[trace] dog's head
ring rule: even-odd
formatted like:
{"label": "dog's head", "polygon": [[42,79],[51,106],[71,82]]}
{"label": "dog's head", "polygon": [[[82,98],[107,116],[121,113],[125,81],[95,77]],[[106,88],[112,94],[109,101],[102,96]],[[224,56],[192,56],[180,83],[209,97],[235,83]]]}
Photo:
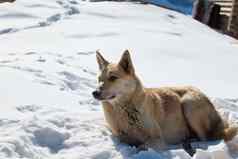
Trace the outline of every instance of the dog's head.
{"label": "dog's head", "polygon": [[131,96],[134,92],[135,91],[137,82],[135,74],[133,65],[131,59],[130,54],[128,50],[126,50],[123,54],[120,60],[117,64],[113,63],[109,63],[97,50],[96,55],[97,61],[99,65],[100,73],[98,77],[98,81],[99,85],[97,89],[97,90],[92,93],[94,97],[95,98],[102,101],[113,101],[122,99],[126,99]]}

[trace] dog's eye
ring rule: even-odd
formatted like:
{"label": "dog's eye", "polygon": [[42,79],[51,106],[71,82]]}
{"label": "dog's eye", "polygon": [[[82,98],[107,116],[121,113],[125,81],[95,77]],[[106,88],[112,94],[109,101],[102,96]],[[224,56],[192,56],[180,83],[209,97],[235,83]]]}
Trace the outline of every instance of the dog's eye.
{"label": "dog's eye", "polygon": [[111,76],[107,79],[110,81],[114,81],[118,79],[119,78],[115,76]]}

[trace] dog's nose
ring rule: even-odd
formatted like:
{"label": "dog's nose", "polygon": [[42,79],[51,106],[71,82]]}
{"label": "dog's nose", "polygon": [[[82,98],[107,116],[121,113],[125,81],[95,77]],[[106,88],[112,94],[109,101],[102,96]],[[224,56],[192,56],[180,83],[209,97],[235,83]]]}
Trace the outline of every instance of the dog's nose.
{"label": "dog's nose", "polygon": [[99,91],[96,91],[92,92],[93,97],[97,99],[98,98],[100,97],[100,92]]}

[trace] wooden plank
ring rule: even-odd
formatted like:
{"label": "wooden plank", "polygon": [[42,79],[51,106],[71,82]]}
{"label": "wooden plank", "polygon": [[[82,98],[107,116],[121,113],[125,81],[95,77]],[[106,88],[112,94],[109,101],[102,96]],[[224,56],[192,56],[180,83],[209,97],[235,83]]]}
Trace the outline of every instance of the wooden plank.
{"label": "wooden plank", "polygon": [[221,15],[225,15],[229,17],[231,16],[233,1],[234,0],[213,0],[215,3],[221,6],[221,10],[220,13]]}
{"label": "wooden plank", "polygon": [[230,8],[221,8],[221,12],[227,12],[231,13],[232,11],[232,7]]}
{"label": "wooden plank", "polygon": [[226,8],[231,8],[232,7],[232,3],[226,3],[220,2],[216,2],[216,4],[218,4],[223,7]]}
{"label": "wooden plank", "polygon": [[218,2],[231,3],[234,1],[232,0],[213,0],[214,2]]}

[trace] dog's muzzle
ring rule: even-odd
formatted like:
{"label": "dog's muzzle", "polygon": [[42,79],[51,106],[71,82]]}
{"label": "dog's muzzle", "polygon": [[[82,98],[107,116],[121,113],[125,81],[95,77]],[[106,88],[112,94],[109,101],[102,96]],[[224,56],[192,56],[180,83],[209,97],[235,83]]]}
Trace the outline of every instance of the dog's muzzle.
{"label": "dog's muzzle", "polygon": [[97,90],[95,91],[93,91],[92,94],[95,99],[100,99],[101,95],[101,92]]}
{"label": "dog's muzzle", "polygon": [[112,94],[108,94],[107,92],[99,91],[101,90],[97,90],[93,92],[92,93],[93,97],[98,100],[102,100],[100,101],[105,100],[110,100],[116,97],[116,95]]}

